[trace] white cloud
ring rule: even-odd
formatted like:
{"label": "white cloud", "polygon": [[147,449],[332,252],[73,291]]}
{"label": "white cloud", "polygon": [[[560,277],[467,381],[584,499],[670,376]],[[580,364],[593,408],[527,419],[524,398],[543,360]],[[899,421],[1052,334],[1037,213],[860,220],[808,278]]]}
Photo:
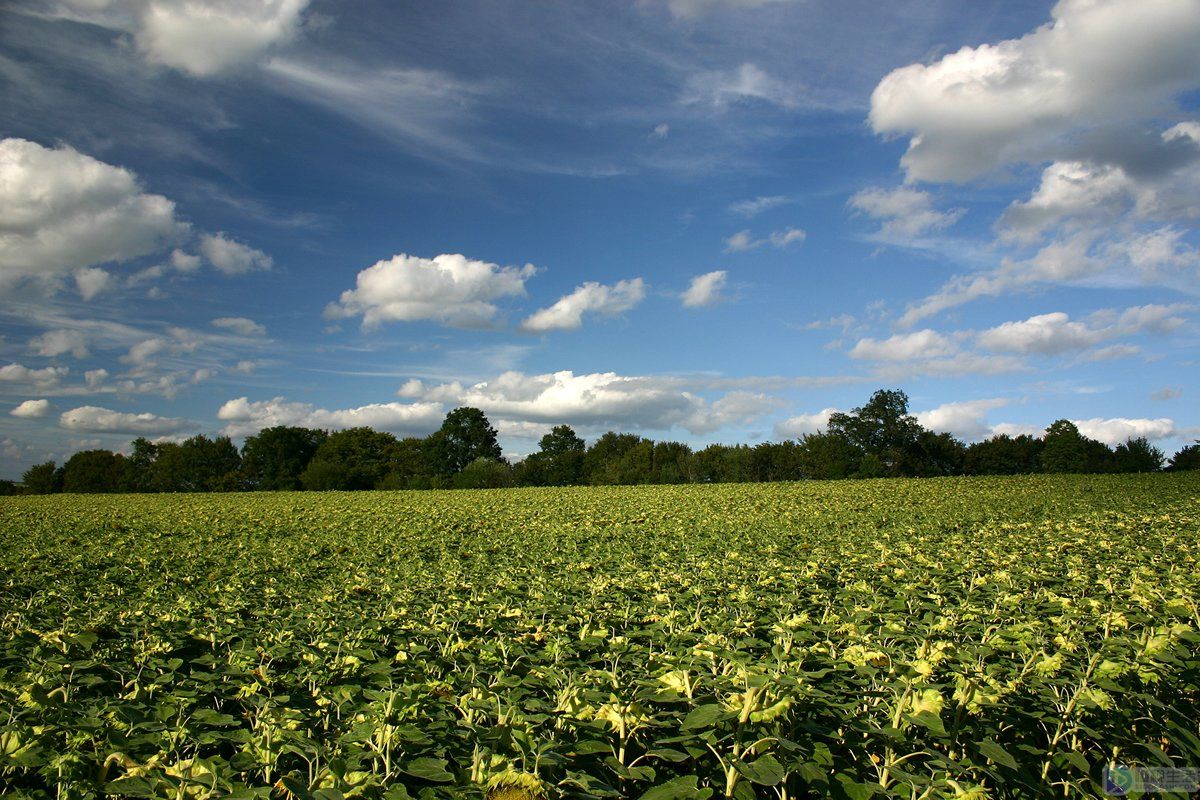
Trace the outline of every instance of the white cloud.
{"label": "white cloud", "polygon": [[148,412],[138,413],[119,412],[95,406],[83,406],[61,413],[59,420],[59,427],[78,432],[101,433],[116,433],[146,435],[162,435],[194,429],[197,425],[185,419],[163,417]]}
{"label": "white cloud", "polygon": [[1034,425],[1019,423],[1000,423],[993,426],[990,433],[995,436],[1003,435],[1013,437],[1018,437],[1024,435],[1036,438],[1041,436],[1044,430]]}
{"label": "white cloud", "polygon": [[87,267],[79,269],[74,272],[74,277],[77,289],[83,301],[89,301],[102,292],[110,288],[112,275],[100,267]]}
{"label": "white cloud", "polygon": [[673,16],[684,18],[689,18],[724,10],[738,10],[753,9],[777,3],[794,2],[796,0],[666,0],[666,4]]}
{"label": "white cloud", "polygon": [[430,320],[457,327],[481,327],[493,324],[499,310],[494,302],[500,298],[525,295],[525,281],[537,271],[530,263],[519,269],[471,259],[459,254],[445,254],[429,259],[401,253],[358,272],[355,289],[344,291],[337,302],[325,309],[328,317],[363,316],[363,328],[373,328],[384,322]]}
{"label": "white cloud", "polygon": [[64,367],[49,367],[38,369],[29,368],[17,363],[10,363],[0,368],[0,383],[29,384],[45,388],[56,386],[70,371]]}
{"label": "white cloud", "polygon": [[243,317],[222,317],[211,320],[211,324],[215,327],[231,331],[244,336],[262,336],[266,335],[266,328],[262,325],[250,319]]}
{"label": "white cloud", "polygon": [[773,77],[754,64],[747,62],[734,69],[705,71],[691,76],[687,82],[682,99],[683,104],[708,106],[723,111],[735,105],[744,105],[752,102],[765,103],[786,108],[796,108],[800,103],[801,95],[794,84]]}
{"label": "white cloud", "polygon": [[734,213],[747,218],[753,218],[759,214],[774,208],[794,202],[792,198],[775,194],[774,196],[761,196],[733,203],[729,206],[729,210]]}
{"label": "white cloud", "polygon": [[872,187],[859,191],[850,199],[849,204],[852,208],[882,223],[880,233],[887,238],[912,238],[931,231],[939,230],[952,226],[965,212],[964,208],[942,212],[933,209],[933,198],[929,193],[906,186],[891,188]]}
{"label": "white cloud", "polygon": [[1045,161],[1070,133],[1160,115],[1178,92],[1200,84],[1200,16],[1193,0],[1061,0],[1051,9],[1052,21],[1019,39],[963,48],[931,64],[914,64],[894,70],[881,81],[872,94],[870,121],[876,133],[912,136],[902,163],[910,179],[930,181],[964,181],[1006,164]]}
{"label": "white cloud", "polygon": [[[1129,308],[1118,315],[1113,312],[1098,312],[1088,321],[1074,321],[1064,312],[1056,312],[1034,316],[1022,321],[1010,321],[982,332],[978,337],[979,344],[991,351],[1030,354],[1054,355],[1072,351],[1082,350],[1118,336],[1131,335],[1146,331],[1161,333],[1169,332],[1183,324],[1184,320],[1177,314],[1184,306],[1147,305]],[[1101,358],[1121,357],[1137,351],[1125,348],[1116,350],[1107,347],[1107,355],[1094,354]]]}
{"label": "white cloud", "polygon": [[180,249],[176,249],[172,251],[168,264],[177,271],[184,273],[191,273],[196,271],[200,268],[202,261],[198,255],[190,254]]}
{"label": "white cloud", "polygon": [[925,427],[935,432],[947,432],[964,439],[971,440],[982,438],[989,434],[992,430],[987,421],[987,412],[1008,405],[1009,400],[1001,398],[992,398],[968,401],[952,402],[915,414],[918,421]]}
{"label": "white cloud", "polygon": [[1197,286],[1196,270],[1200,270],[1200,251],[1182,241],[1182,232],[1172,228],[1163,228],[1149,233],[1097,243],[1103,233],[1097,230],[1084,230],[1050,242],[1028,259],[1004,259],[999,267],[979,273],[955,276],[934,293],[908,307],[898,321],[901,326],[908,326],[941,312],[986,296],[998,296],[1035,284],[1070,284],[1087,283],[1114,286],[1157,284],[1184,288]]}
{"label": "white cloud", "polygon": [[743,252],[755,249],[768,243],[779,249],[785,248],[791,244],[803,242],[807,235],[803,229],[789,227],[770,233],[767,237],[760,239],[754,239],[748,229],[740,231],[725,239],[725,253]]}
{"label": "white cloud", "polygon": [[[270,270],[273,265],[272,257],[263,252],[228,238],[224,232],[214,234],[205,234],[200,237],[200,252],[213,266],[225,275],[238,275],[260,270]],[[189,263],[185,253],[184,263]]]}
{"label": "white cloud", "polygon": [[1035,316],[1022,321],[1007,322],[983,332],[979,338],[980,344],[994,351],[1050,355],[1087,348],[1102,340],[1107,335],[1104,331],[1091,328],[1084,323],[1071,320],[1064,311]]}
{"label": "white cloud", "polygon": [[663,139],[667,138],[670,132],[670,128],[669,124],[664,122],[656,125],[651,134],[653,138]]}
{"label": "white cloud", "polygon": [[98,368],[99,369],[89,370],[84,373],[86,388],[93,389],[97,389],[101,387],[109,377],[109,373],[106,369]]}
{"label": "white cloud", "polygon": [[280,397],[265,401],[251,401],[245,396],[225,402],[218,411],[217,418],[228,423],[221,432],[232,437],[248,436],[268,427],[284,425],[336,430],[364,426],[401,435],[425,435],[436,429],[442,421],[444,409],[440,403],[432,402],[371,404],[353,408],[331,410],[315,408],[309,403],[289,402]]}
{"label": "white cloud", "polygon": [[722,269],[693,277],[688,289],[682,294],[682,303],[684,307],[693,308],[708,306],[724,300],[721,291],[725,286],[727,278],[727,272]]}
{"label": "white cloud", "polygon": [[1177,433],[1174,421],[1168,418],[1149,419],[1145,418],[1092,418],[1073,421],[1082,434],[1112,446],[1118,445],[1132,438],[1144,437],[1151,440],[1159,440],[1169,438]]}
{"label": "white cloud", "polygon": [[746,229],[738,232],[725,239],[726,246],[725,251],[727,253],[747,251],[764,243],[764,240],[753,240],[750,230]]}
{"label": "white cloud", "polygon": [[906,361],[942,357],[954,354],[958,349],[954,342],[945,336],[931,329],[924,329],[911,333],[894,335],[884,340],[869,338],[860,339],[849,353],[852,358],[876,361]]}
{"label": "white cloud", "polygon": [[807,235],[805,230],[789,227],[779,231],[772,232],[769,236],[770,243],[777,248],[782,249],[793,243],[799,243],[804,241]]}
{"label": "white cloud", "polygon": [[55,329],[43,333],[30,339],[29,344],[30,349],[37,355],[45,357],[56,357],[67,353],[78,359],[86,358],[89,353],[87,336],[79,330]]}
{"label": "white cloud", "polygon": [[[24,139],[0,139],[0,208],[4,208],[4,220],[0,235],[0,284],[31,277],[54,278],[68,272],[110,262],[123,262],[155,252],[186,233],[187,226],[176,219],[174,204],[163,196],[143,193],[133,172],[88,157],[63,144],[52,150]],[[80,292],[86,297],[103,287],[102,271],[77,273]]]}
{"label": "white cloud", "polygon": [[36,419],[43,418],[53,411],[53,406],[49,400],[43,399],[32,399],[24,401],[10,411],[10,415],[16,417],[26,419]]}
{"label": "white cloud", "polygon": [[61,0],[51,10],[58,15],[130,33],[137,50],[150,62],[178,70],[197,77],[208,77],[256,62],[272,49],[294,39],[302,26],[307,0]]}
{"label": "white cloud", "polygon": [[581,327],[584,314],[589,313],[611,316],[628,311],[640,303],[645,298],[645,286],[642,277],[619,281],[613,287],[594,282],[586,282],[548,307],[537,311],[522,322],[521,329],[532,332],[545,332],[555,330],[573,330]]}
{"label": "white cloud", "polygon": [[428,387],[409,382],[401,389],[406,395],[440,399],[448,403],[478,407],[498,423],[570,424],[578,429],[665,430],[679,426],[694,433],[705,433],[730,424],[748,424],[776,406],[777,401],[759,392],[743,390],[732,391],[710,402],[692,392],[688,381],[676,378],[625,376],[610,372],[577,375],[571,371],[532,375],[510,370],[492,380],[464,387],[457,383]]}
{"label": "white cloud", "polygon": [[1115,218],[1127,207],[1134,184],[1122,169],[1116,166],[1073,161],[1061,162],[1057,161],[1044,168],[1039,185],[1028,200],[1011,204],[1001,218],[999,224],[1003,238],[1023,243],[1035,242],[1045,232],[1063,221],[1084,219],[1095,221]]}
{"label": "white cloud", "polygon": [[808,414],[802,414],[790,417],[776,424],[774,428],[774,436],[778,439],[795,439],[807,434],[813,434],[821,432],[827,427],[830,416],[838,410],[834,408],[825,408],[819,412]]}

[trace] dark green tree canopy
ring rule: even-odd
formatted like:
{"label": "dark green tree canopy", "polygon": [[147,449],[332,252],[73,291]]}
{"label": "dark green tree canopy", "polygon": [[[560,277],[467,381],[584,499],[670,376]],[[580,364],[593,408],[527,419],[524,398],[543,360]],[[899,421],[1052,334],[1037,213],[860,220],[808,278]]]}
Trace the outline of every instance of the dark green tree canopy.
{"label": "dark green tree canopy", "polygon": [[247,438],[242,449],[242,470],[244,478],[251,487],[263,490],[293,490],[301,488],[301,476],[327,435],[324,431],[292,426],[277,426],[264,429],[257,434]]}
{"label": "dark green tree canopy", "polygon": [[114,493],[124,490],[126,483],[126,459],[122,455],[106,450],[96,449],[74,453],[63,466],[62,491],[70,493]]}
{"label": "dark green tree canopy", "polygon": [[313,490],[354,490],[374,488],[389,473],[398,442],[392,434],[365,427],[358,427],[331,433],[319,446],[301,477],[303,488]]}
{"label": "dark green tree canopy", "polygon": [[47,461],[34,465],[23,473],[21,482],[26,494],[49,494],[62,491],[62,470],[56,467],[55,461]]}
{"label": "dark green tree canopy", "polygon": [[1187,471],[1200,469],[1200,442],[1195,443],[1181,448],[1172,459],[1168,468],[1172,471]]}
{"label": "dark green tree canopy", "polygon": [[444,475],[453,475],[461,471],[470,463],[481,458],[496,461],[502,460],[502,452],[497,439],[497,433],[480,409],[469,407],[459,407],[448,413],[440,429],[430,438],[429,447],[431,461],[438,473]]}

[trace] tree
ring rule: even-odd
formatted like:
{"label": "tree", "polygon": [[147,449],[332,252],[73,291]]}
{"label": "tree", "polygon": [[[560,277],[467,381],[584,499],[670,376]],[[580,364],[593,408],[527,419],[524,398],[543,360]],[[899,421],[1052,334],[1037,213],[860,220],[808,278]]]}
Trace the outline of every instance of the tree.
{"label": "tree", "polygon": [[[863,407],[856,408],[850,413],[835,412],[830,417],[827,428],[829,433],[845,436],[851,444],[873,459],[869,465],[872,474],[878,469],[881,475],[898,475],[913,474],[913,454],[919,452],[917,442],[922,429],[916,418],[908,414],[908,396],[901,390],[877,390]],[[864,469],[860,463],[860,472]]]}
{"label": "tree", "polygon": [[597,439],[585,453],[584,462],[584,480],[591,485],[613,485],[628,482],[622,480],[622,472],[621,463],[627,453],[643,441],[641,437],[634,434],[621,434],[609,431]]}
{"label": "tree", "polygon": [[159,454],[159,446],[143,437],[139,437],[132,442],[132,454],[127,458],[126,487],[128,491],[139,492],[153,491],[154,466]]}
{"label": "tree", "polygon": [[1065,419],[1060,419],[1051,424],[1045,431],[1041,456],[1042,470],[1049,473],[1081,473],[1093,471],[1094,448],[1089,445],[1090,440],[1082,435],[1073,423]]}
{"label": "tree", "polygon": [[1168,468],[1170,471],[1187,471],[1200,469],[1200,441],[1190,445],[1188,445],[1182,448],[1174,455]]}
{"label": "tree", "polygon": [[560,486],[575,485],[582,482],[586,444],[569,425],[558,425],[540,439],[538,452],[530,455],[526,460],[522,470],[522,482],[528,485],[539,485]]}
{"label": "tree", "polygon": [[228,436],[211,439],[202,435],[196,435],[179,444],[165,443],[157,445],[157,455],[153,462],[150,485],[152,490],[163,492],[192,492],[231,491],[239,488],[238,474],[241,466],[240,455]]}
{"label": "tree", "polygon": [[448,413],[440,429],[431,436],[428,442],[428,450],[435,473],[450,476],[462,471],[468,464],[480,458],[498,461],[502,460],[502,452],[497,440],[497,433],[480,409],[469,407],[459,407]]}
{"label": "tree", "polygon": [[453,478],[453,487],[460,489],[473,489],[504,488],[512,485],[512,470],[507,462],[494,460],[486,458],[479,458],[469,464]]}
{"label": "tree", "polygon": [[406,489],[431,489],[432,472],[427,451],[427,440],[414,437],[407,437],[398,441],[393,449],[388,472],[376,488],[393,490]]}
{"label": "tree", "polygon": [[918,433],[914,448],[907,456],[904,470],[905,474],[922,477],[957,475],[962,473],[965,456],[965,445],[948,432],[935,433],[924,429]]}
{"label": "tree", "polygon": [[397,441],[392,434],[365,427],[358,427],[331,433],[319,446],[301,477],[303,488],[313,490],[355,490],[372,489],[387,475],[391,467]]}
{"label": "tree", "polygon": [[327,436],[325,431],[293,426],[277,426],[264,429],[257,434],[246,439],[242,449],[242,474],[247,484],[252,488],[267,491],[294,490],[301,488],[300,477]]}
{"label": "tree", "polygon": [[1163,452],[1149,443],[1145,437],[1139,437],[1130,439],[1115,448],[1113,459],[1114,468],[1116,472],[1126,473],[1159,471],[1162,467],[1165,459]]}
{"label": "tree", "polygon": [[1013,437],[1003,433],[984,440],[973,443],[966,449],[964,460],[964,473],[971,475],[1002,475],[1039,473],[1042,469],[1041,462],[1042,440],[1025,434]]}
{"label": "tree", "polygon": [[31,467],[22,474],[22,485],[26,494],[50,494],[62,491],[62,469],[57,469],[55,461],[46,461]]}
{"label": "tree", "polygon": [[126,482],[126,465],[124,457],[107,450],[96,449],[75,453],[63,466],[63,491],[70,493],[113,493],[121,491]]}
{"label": "tree", "polygon": [[845,478],[857,472],[862,458],[862,451],[852,443],[845,434],[834,432],[804,434],[798,441],[798,460],[801,473],[805,478],[822,480]]}

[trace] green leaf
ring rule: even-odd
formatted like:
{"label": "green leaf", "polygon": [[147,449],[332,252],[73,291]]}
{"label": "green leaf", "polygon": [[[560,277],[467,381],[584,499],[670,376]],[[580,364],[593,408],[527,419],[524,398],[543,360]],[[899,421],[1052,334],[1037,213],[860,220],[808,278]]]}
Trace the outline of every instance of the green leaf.
{"label": "green leaf", "polygon": [[717,704],[706,704],[693,709],[684,720],[681,726],[682,730],[692,730],[711,727],[725,714]]}
{"label": "green leaf", "polygon": [[1011,754],[990,738],[976,744],[982,755],[996,763],[1014,770],[1018,768],[1018,764]]}
{"label": "green leaf", "polygon": [[751,763],[737,762],[737,770],[753,783],[766,786],[774,786],[782,781],[786,773],[782,765],[771,754],[765,754]]}
{"label": "green leaf", "polygon": [[640,800],[692,800],[705,796],[701,791],[708,791],[711,795],[711,790],[698,790],[697,785],[697,776],[681,776],[649,789],[641,795]]}
{"label": "green leaf", "polygon": [[446,760],[437,758],[423,757],[408,762],[401,769],[406,773],[415,777],[433,782],[449,782],[454,780],[454,775],[446,769],[447,765]]}

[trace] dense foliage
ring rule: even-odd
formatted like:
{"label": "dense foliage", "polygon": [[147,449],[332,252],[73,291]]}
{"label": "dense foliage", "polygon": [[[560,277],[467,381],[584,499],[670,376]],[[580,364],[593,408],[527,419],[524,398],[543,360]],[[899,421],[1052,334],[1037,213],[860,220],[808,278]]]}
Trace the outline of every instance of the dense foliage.
{"label": "dense foliage", "polygon": [[453,798],[962,797],[1096,796],[1103,763],[1189,766],[1200,763],[1200,474],[1049,476],[754,485],[541,489],[519,491],[14,497],[0,500],[0,788],[27,797]]}
{"label": "dense foliage", "polygon": [[[450,411],[440,429],[426,438],[397,439],[392,434],[363,427],[333,432],[277,425],[247,438],[240,455],[228,437],[195,436],[179,444],[134,440],[130,457],[98,450],[75,454],[62,469],[51,462],[36,465],[24,474],[23,493],[170,492],[297,489],[322,490],[476,488],[539,486],[762,482],[820,479],[1054,473],[1117,473],[1150,472],[1162,469],[1165,455],[1143,438],[1132,439],[1114,448],[1086,437],[1068,419],[1054,422],[1042,437],[997,435],[967,446],[949,434],[927,430],[908,411],[908,397],[900,390],[878,390],[863,407],[830,416],[827,431],[805,435],[797,440],[751,446],[714,444],[697,452],[680,442],[657,442],[633,434],[608,432],[589,446],[567,425],[556,426],[540,440],[538,451],[513,465],[503,459],[496,431],[480,409],[465,407]],[[1200,446],[1183,447],[1170,464],[1172,470],[1200,469]]]}

